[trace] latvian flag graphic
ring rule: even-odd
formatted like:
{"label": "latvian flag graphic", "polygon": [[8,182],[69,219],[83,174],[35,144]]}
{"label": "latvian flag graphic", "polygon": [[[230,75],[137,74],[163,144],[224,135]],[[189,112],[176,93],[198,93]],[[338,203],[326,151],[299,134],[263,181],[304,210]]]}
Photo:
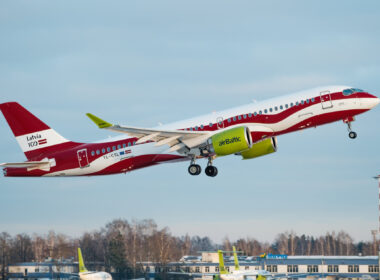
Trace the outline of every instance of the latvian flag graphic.
{"label": "latvian flag graphic", "polygon": [[38,140],[38,144],[40,144],[38,145],[47,144],[47,139],[40,139],[42,140]]}

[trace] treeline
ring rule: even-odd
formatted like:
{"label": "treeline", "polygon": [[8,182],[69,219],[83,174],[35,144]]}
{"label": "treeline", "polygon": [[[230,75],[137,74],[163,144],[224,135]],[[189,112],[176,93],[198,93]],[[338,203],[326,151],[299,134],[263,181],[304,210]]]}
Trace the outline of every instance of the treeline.
{"label": "treeline", "polygon": [[292,232],[280,233],[272,243],[264,243],[252,238],[241,239],[232,242],[227,238],[223,239],[223,244],[216,244],[209,237],[189,236],[173,236],[167,227],[159,228],[153,220],[134,220],[130,222],[126,220],[118,219],[108,223],[105,227],[95,231],[84,233],[80,238],[74,238],[51,231],[46,235],[40,235],[36,234],[30,235],[23,233],[12,236],[5,232],[0,233],[0,253],[1,277],[5,280],[7,264],[33,261],[40,262],[48,258],[56,260],[73,258],[77,261],[77,248],[81,247],[88,269],[112,271],[121,278],[134,278],[142,276],[141,262],[150,261],[162,266],[171,261],[178,261],[183,255],[199,255],[199,251],[210,251],[220,249],[231,251],[233,244],[239,250],[250,256],[255,256],[265,253],[295,255],[376,255],[376,245],[372,242],[364,242],[354,243],[353,239],[345,232],[331,233],[318,237],[302,235],[300,236]]}

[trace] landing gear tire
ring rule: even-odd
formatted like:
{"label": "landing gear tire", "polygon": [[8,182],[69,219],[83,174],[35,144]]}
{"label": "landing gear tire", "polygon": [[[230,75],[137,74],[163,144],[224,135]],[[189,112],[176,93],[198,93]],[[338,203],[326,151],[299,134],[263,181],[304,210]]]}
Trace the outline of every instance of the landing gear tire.
{"label": "landing gear tire", "polygon": [[349,138],[354,139],[357,137],[357,133],[353,131],[350,131],[349,134]]}
{"label": "landing gear tire", "polygon": [[211,177],[215,177],[218,173],[218,169],[214,166],[207,166],[205,170],[206,175]]}
{"label": "landing gear tire", "polygon": [[200,165],[195,164],[191,164],[188,169],[188,171],[190,174],[191,175],[198,175],[200,174],[202,170],[200,166]]}

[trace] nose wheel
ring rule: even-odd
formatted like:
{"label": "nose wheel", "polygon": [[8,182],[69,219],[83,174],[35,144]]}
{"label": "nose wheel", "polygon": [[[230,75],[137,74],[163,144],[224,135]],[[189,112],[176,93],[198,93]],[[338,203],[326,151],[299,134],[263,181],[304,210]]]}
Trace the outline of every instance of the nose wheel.
{"label": "nose wheel", "polygon": [[352,132],[351,126],[351,122],[347,122],[348,129],[349,133],[348,135],[350,139],[355,139],[357,137],[357,133],[353,131]]}

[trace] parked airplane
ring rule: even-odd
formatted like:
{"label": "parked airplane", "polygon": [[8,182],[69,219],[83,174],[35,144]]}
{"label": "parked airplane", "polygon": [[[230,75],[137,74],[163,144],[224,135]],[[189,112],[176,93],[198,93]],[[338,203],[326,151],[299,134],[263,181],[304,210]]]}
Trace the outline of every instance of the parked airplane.
{"label": "parked airplane", "polygon": [[80,248],[78,248],[78,254],[79,272],[79,276],[80,280],[112,280],[112,276],[108,273],[106,272],[99,272],[89,271],[86,269]]}
{"label": "parked airplane", "polygon": [[219,172],[212,162],[217,156],[240,155],[244,159],[251,159],[278,151],[276,136],[341,120],[347,124],[350,138],[356,138],[357,134],[350,128],[355,116],[371,109],[379,103],[379,98],[363,90],[346,86],[332,86],[318,88],[210,114],[150,129],[111,124],[91,114],[86,114],[101,128],[129,135],[91,143],[78,143],[67,140],[17,103],[13,102],[0,104],[0,108],[28,160],[25,162],[3,163],[5,176],[85,176],[124,173],[137,169],[162,163],[189,160],[190,164],[188,170],[191,175],[199,175],[202,169],[195,161],[200,158],[207,158],[208,162],[205,171],[206,175],[213,177]]}
{"label": "parked airplane", "polygon": [[264,280],[267,278],[272,278],[272,277],[271,273],[265,270],[241,270],[239,264],[235,247],[233,245],[233,249],[235,269],[231,272],[227,271],[224,265],[223,251],[222,250],[218,250],[219,260],[219,273],[218,277],[214,277],[215,280],[248,280],[246,279],[255,280]]}

